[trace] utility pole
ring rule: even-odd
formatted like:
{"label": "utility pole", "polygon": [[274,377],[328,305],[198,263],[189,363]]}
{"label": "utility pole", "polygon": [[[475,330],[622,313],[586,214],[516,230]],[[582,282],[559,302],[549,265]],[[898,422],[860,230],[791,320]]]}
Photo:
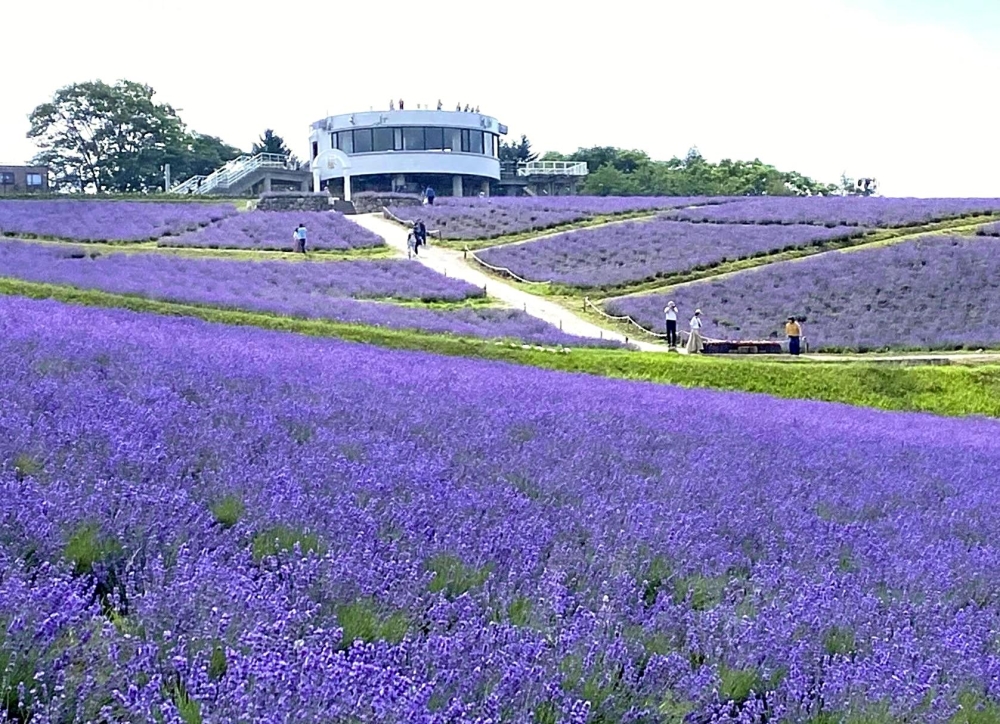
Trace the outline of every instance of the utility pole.
{"label": "utility pole", "polygon": [[170,164],[166,163],[164,166],[164,193],[168,193],[171,186],[170,168]]}

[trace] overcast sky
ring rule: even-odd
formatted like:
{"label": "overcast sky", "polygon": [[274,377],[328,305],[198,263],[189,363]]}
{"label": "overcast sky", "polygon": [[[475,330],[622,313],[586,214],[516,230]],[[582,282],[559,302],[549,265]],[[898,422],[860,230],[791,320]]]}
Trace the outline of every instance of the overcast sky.
{"label": "overcast sky", "polygon": [[572,151],[581,146],[606,145],[643,149],[659,160],[683,154],[695,144],[707,158],[759,159],[833,183],[842,174],[877,177],[886,196],[1000,196],[1000,0],[617,0],[613,2],[554,0],[509,0],[497,3],[468,0],[284,0],[278,3],[174,0],[160,4],[113,0],[29,2],[1,0],[3,68],[0,78],[0,162],[24,162],[37,150],[25,137],[29,112],[61,86],[77,81],[129,79],[153,85],[160,100],[176,106],[189,127],[247,149],[265,127],[272,127],[305,157],[310,123],[330,114],[387,107],[390,98],[416,103],[472,103],[509,126],[512,135],[526,133],[537,150]]}

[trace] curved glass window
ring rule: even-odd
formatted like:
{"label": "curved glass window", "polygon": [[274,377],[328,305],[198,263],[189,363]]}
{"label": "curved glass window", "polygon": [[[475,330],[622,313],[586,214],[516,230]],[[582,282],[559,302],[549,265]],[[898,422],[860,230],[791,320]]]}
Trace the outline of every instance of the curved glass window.
{"label": "curved glass window", "polygon": [[380,126],[375,128],[353,129],[331,133],[331,146],[347,154],[382,153],[397,151],[425,151],[470,153],[498,157],[498,135],[480,130],[442,127],[428,127],[414,126],[392,127]]}

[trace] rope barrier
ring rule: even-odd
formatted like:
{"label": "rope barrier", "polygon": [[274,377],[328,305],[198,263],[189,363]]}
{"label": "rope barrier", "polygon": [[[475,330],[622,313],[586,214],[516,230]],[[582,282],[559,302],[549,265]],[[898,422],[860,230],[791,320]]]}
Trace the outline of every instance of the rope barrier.
{"label": "rope barrier", "polygon": [[508,276],[520,282],[528,284],[547,284],[551,285],[552,281],[531,281],[519,276],[511,270],[505,267],[498,267],[491,265],[479,258],[477,254],[466,247],[464,254],[465,258],[470,257],[476,262],[485,268],[497,273]]}
{"label": "rope barrier", "polygon": [[[416,225],[413,221],[400,218],[393,214],[388,207],[383,206],[382,209],[383,213],[383,217],[388,219],[408,228],[412,228]],[[428,230],[426,235],[440,239],[441,237],[441,230]]]}

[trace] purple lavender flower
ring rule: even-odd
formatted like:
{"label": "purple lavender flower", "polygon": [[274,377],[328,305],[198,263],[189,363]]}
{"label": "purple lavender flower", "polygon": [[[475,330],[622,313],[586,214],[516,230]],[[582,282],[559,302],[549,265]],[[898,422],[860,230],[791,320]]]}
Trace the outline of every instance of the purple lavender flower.
{"label": "purple lavender flower", "polygon": [[879,412],[838,405],[604,379],[178,319],[0,297],[0,622],[1,694],[7,709],[47,724],[68,721],[400,722],[565,721],[796,721],[853,716],[878,701],[902,719],[943,724],[958,711],[996,698],[999,551],[990,543],[1000,522],[997,509],[1000,421]]}
{"label": "purple lavender flower", "polygon": [[230,204],[175,203],[79,200],[0,200],[0,235],[29,235],[55,237],[83,241],[144,241],[191,231],[236,214],[236,208]]}
{"label": "purple lavender flower", "polygon": [[340,250],[382,247],[385,242],[381,237],[352,222],[341,214],[334,212],[301,212],[251,211],[227,218],[222,222],[194,232],[160,240],[160,246],[185,247],[249,249],[291,251],[293,247],[292,235],[295,228],[301,223],[307,227],[307,245],[309,249],[330,250]]}
{"label": "purple lavender flower", "polygon": [[700,306],[706,336],[727,339],[754,339],[783,338],[783,324],[789,315],[804,318],[807,337],[814,348],[878,349],[887,347],[924,349],[989,347],[1000,343],[1000,242],[983,237],[929,236],[876,248],[826,253],[798,261],[767,265],[713,281],[708,280],[678,287],[659,294],[630,296],[608,301],[605,306],[610,313],[631,316],[648,329],[661,330],[665,303],[673,299],[685,314]]}
{"label": "purple lavender flower", "polygon": [[518,275],[532,281],[550,281],[580,287],[609,287],[650,280],[660,276],[717,265],[723,262],[814,244],[858,234],[858,230],[847,227],[817,228],[807,226],[707,225],[676,222],[660,218],[650,221],[628,222],[569,232],[527,243],[498,246],[478,252],[479,257],[490,265],[508,268]]}

